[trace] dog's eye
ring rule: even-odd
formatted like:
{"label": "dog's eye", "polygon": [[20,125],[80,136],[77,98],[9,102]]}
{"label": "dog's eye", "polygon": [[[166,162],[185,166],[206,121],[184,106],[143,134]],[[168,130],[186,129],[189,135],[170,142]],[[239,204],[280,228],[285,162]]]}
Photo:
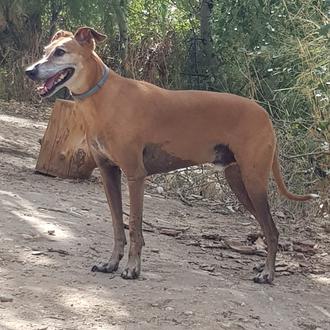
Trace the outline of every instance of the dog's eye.
{"label": "dog's eye", "polygon": [[64,55],[65,53],[65,51],[63,49],[57,48],[54,53],[54,56],[58,56],[59,57]]}

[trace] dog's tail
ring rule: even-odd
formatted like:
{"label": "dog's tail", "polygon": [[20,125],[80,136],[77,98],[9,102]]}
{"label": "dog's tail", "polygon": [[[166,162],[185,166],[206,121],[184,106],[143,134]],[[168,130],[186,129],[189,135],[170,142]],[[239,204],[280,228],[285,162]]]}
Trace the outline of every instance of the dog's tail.
{"label": "dog's tail", "polygon": [[274,155],[272,167],[273,175],[274,178],[278,187],[278,189],[282,195],[286,196],[289,199],[299,201],[306,201],[312,199],[318,198],[319,196],[315,194],[300,195],[296,195],[290,192],[287,188],[283,180],[282,174],[281,173],[278,155],[278,149],[276,145],[275,155],[274,153]]}

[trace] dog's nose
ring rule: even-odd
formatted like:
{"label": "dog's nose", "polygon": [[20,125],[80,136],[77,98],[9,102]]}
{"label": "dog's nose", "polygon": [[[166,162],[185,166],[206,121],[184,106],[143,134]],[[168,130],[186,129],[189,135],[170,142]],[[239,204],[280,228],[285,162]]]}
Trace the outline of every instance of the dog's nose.
{"label": "dog's nose", "polygon": [[35,80],[37,79],[38,70],[38,66],[40,65],[36,64],[38,65],[28,67],[25,71],[26,74],[30,79]]}

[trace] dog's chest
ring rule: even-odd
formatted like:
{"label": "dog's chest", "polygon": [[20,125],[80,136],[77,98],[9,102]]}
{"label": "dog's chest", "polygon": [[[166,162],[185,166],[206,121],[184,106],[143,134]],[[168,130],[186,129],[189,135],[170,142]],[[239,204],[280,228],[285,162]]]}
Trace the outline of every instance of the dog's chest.
{"label": "dog's chest", "polygon": [[110,149],[105,146],[104,142],[103,144],[103,139],[99,137],[95,137],[91,139],[89,139],[89,143],[91,151],[95,159],[98,163],[103,160],[106,160],[111,162],[115,165],[115,160]]}

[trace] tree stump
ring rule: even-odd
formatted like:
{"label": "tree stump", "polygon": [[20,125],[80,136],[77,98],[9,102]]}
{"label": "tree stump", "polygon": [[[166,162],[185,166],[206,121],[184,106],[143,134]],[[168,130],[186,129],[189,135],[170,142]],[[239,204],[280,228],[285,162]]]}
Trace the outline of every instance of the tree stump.
{"label": "tree stump", "polygon": [[77,106],[75,102],[66,100],[56,100],[48,125],[41,143],[41,148],[36,167],[36,172],[52,176],[64,178],[81,178],[85,179],[89,177],[96,165],[88,146],[87,142],[84,122]]}

